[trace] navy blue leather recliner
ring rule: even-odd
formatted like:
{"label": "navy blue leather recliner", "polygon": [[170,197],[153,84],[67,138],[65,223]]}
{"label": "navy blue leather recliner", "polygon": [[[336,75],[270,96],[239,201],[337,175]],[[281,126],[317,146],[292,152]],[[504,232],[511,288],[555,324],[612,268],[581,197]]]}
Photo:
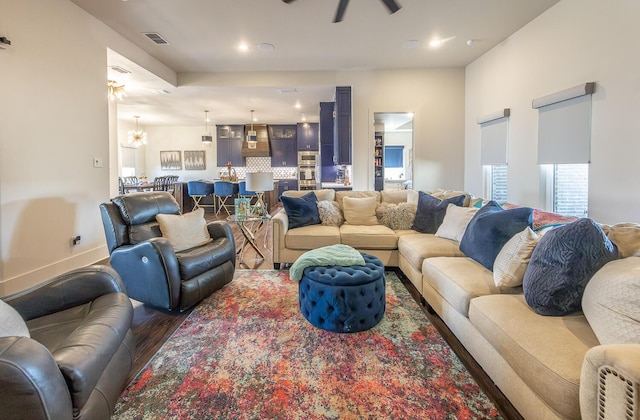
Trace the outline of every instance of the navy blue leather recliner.
{"label": "navy blue leather recliner", "polygon": [[193,306],[232,280],[235,269],[236,250],[234,237],[230,226],[224,221],[211,222],[206,225],[212,241],[200,246],[176,252],[167,239],[163,237],[156,219],[156,214],[180,214],[180,208],[174,197],[169,192],[144,192],[117,196],[108,203],[101,203],[100,209],[110,256],[110,264],[117,271],[126,287],[128,295],[134,299],[154,307],[171,311],[182,311]]}

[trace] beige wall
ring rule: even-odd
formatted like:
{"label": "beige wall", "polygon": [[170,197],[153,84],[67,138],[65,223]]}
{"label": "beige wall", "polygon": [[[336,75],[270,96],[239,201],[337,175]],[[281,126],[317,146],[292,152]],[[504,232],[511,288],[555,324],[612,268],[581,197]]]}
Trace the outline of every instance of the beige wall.
{"label": "beige wall", "polygon": [[[13,44],[8,50],[0,50],[0,235],[0,296],[29,287],[66,270],[91,263],[108,256],[98,206],[110,197],[109,105],[106,96],[106,47],[111,47],[167,79],[177,78],[170,70],[148,56],[67,0],[22,0],[1,2],[0,30]],[[93,157],[103,158],[103,168],[93,168]],[[81,245],[70,247],[71,237],[81,235]]]}
{"label": "beige wall", "polygon": [[640,57],[637,53],[640,36],[640,3],[636,1],[563,0],[466,68],[465,120],[465,188],[475,194],[482,195],[482,171],[479,163],[480,143],[480,129],[476,121],[478,117],[506,107],[511,107],[509,150],[509,201],[541,208],[539,168],[536,163],[537,145],[537,110],[530,108],[532,99],[589,81],[595,81],[597,85],[592,101],[592,130],[589,190],[589,216],[598,222],[640,221],[640,190],[638,182],[640,171],[637,158],[640,154],[639,128],[640,102]]}

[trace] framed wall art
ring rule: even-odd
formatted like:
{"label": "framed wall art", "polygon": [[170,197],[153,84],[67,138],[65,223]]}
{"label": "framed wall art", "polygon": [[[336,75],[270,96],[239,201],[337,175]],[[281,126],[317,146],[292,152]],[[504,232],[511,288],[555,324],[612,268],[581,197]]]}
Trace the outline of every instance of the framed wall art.
{"label": "framed wall art", "polygon": [[182,170],[182,163],[181,152],[178,150],[171,151],[160,151],[161,170]]}
{"label": "framed wall art", "polygon": [[206,165],[205,152],[203,149],[198,151],[184,151],[184,170],[206,170]]}

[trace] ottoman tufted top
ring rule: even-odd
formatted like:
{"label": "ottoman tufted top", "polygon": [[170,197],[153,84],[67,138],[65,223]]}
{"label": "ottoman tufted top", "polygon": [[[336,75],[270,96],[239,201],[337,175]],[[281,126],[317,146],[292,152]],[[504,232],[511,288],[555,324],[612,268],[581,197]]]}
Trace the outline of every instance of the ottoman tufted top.
{"label": "ottoman tufted top", "polygon": [[370,254],[362,253],[365,261],[365,265],[343,266],[317,266],[309,267],[304,270],[304,277],[319,283],[330,285],[355,285],[366,284],[375,281],[384,276],[384,266],[378,258]]}

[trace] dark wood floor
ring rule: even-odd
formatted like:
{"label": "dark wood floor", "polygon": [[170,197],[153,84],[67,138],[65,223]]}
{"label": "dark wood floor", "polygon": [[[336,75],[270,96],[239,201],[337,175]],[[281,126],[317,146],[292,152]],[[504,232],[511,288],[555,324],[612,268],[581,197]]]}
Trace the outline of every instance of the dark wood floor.
{"label": "dark wood floor", "polygon": [[[191,311],[175,314],[163,312],[136,303],[134,312],[133,329],[137,341],[136,354],[133,368],[128,380],[132,380],[187,317]],[[522,417],[490,379],[438,316],[431,313],[420,302],[420,294],[413,285],[400,271],[396,270],[400,278],[413,297],[420,305],[425,314],[452,348],[479,384],[483,390],[494,403],[504,418],[508,419],[522,419]],[[272,242],[272,230],[264,228],[256,235],[256,241],[266,258],[262,262],[258,257],[257,253],[248,246],[245,252],[244,259],[250,269],[273,270],[272,253],[270,249]],[[243,237],[235,223],[231,223],[238,250],[242,243]],[[207,209],[206,216],[207,220],[225,220],[227,216],[216,216]],[[248,268],[236,262],[238,268]],[[271,214],[275,214],[279,209],[275,208]],[[263,247],[265,236],[267,247]],[[108,265],[108,260],[102,262]]]}

